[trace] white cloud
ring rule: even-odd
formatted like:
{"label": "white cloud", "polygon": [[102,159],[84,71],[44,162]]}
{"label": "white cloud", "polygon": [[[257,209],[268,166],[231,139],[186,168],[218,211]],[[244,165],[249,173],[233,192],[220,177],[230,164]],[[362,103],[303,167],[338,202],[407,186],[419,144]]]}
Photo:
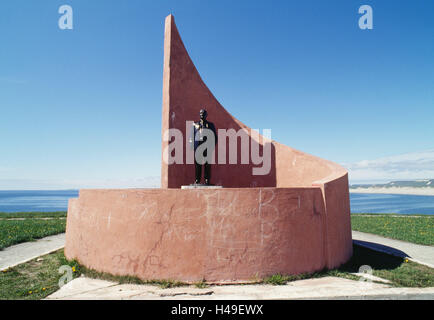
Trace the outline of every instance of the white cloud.
{"label": "white cloud", "polygon": [[434,149],[420,152],[409,153],[372,160],[365,160],[349,164],[344,164],[342,165],[348,169],[351,183],[363,182],[375,182],[395,180],[407,180],[430,179],[434,178]]}

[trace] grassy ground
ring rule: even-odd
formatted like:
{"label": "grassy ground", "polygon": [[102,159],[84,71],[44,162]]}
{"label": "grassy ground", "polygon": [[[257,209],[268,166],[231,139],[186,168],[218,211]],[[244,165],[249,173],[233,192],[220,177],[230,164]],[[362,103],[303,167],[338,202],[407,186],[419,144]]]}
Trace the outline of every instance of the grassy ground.
{"label": "grassy ground", "polygon": [[376,215],[370,214],[352,214],[351,217],[352,230],[375,234],[391,238],[424,245],[434,245],[434,216],[426,216],[402,215],[396,216],[380,214]]}
{"label": "grassy ground", "polygon": [[[76,261],[69,261],[65,258],[63,249],[8,269],[0,272],[0,300],[37,300],[42,299],[53,293],[59,289],[59,280],[67,273],[58,271],[61,266],[67,266],[71,267],[72,273],[72,279],[77,278],[83,274],[91,278],[98,278],[119,283],[148,284],[157,285],[164,288],[183,286],[188,284],[177,281],[167,280],[160,280],[144,281],[132,276],[116,276],[91,270],[79,265]],[[200,281],[197,287],[201,287],[202,283]]]}
{"label": "grassy ground", "polygon": [[0,219],[24,218],[66,218],[67,212],[65,211],[60,211],[58,212],[24,212],[10,213],[0,212]]}
{"label": "grassy ground", "polygon": [[77,271],[79,265],[75,262],[68,262],[64,256],[62,249],[54,253],[49,254],[9,269],[0,273],[0,299],[13,299],[36,300],[41,299],[58,290],[59,288],[59,280],[64,274],[59,273],[60,266],[67,265],[74,268],[73,275],[73,279],[80,275]]}
{"label": "grassy ground", "polygon": [[[102,279],[120,283],[149,284],[157,285],[163,288],[182,286],[188,284],[177,281],[166,280],[144,281],[132,276],[115,276],[90,270],[80,265],[75,261],[68,262],[64,256],[63,249],[53,253],[20,265],[0,273],[0,299],[41,299],[58,290],[59,288],[58,281],[64,274],[58,272],[60,266],[67,265],[73,269],[73,279],[83,274],[88,277]],[[326,270],[312,274],[305,274],[293,276],[288,276],[277,274],[257,282],[276,285],[280,285],[291,281],[329,276],[343,277],[354,280],[360,279],[351,273],[357,273],[361,265],[369,265],[373,270],[373,275],[389,280],[392,286],[401,287],[434,287],[434,269],[395,257],[380,253],[358,246],[354,246],[354,253],[349,262],[337,269],[331,270]],[[195,284],[199,288],[208,287],[205,282],[201,281]]]}
{"label": "grassy ground", "polygon": [[4,248],[12,245],[37,239],[65,232],[66,220],[64,217],[52,218],[54,217],[42,217],[50,219],[27,218],[23,220],[18,220],[14,217],[9,218],[0,218],[0,250]]}
{"label": "grassy ground", "polygon": [[402,287],[434,287],[434,269],[397,257],[378,252],[359,246],[353,245],[354,251],[353,256],[350,261],[335,271],[346,274],[356,272],[358,272],[361,265],[369,265],[373,270],[373,275],[391,281],[393,286]]}

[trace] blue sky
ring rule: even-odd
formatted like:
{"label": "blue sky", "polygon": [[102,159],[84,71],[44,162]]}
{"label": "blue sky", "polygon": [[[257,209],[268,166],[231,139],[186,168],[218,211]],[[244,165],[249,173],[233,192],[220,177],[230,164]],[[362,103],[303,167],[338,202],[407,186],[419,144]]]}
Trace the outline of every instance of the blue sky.
{"label": "blue sky", "polygon": [[[160,174],[162,73],[163,63],[164,18],[172,12],[188,51],[205,82],[223,106],[247,125],[254,128],[272,128],[272,139],[301,150],[352,167],[354,163],[412,153],[420,154],[434,147],[434,1],[419,1],[332,1],[228,1],[180,0],[172,1],[48,0],[44,1],[2,0],[0,4],[0,188],[35,188],[101,186],[112,184],[139,186]],[[363,3],[373,7],[374,30],[360,30],[358,9]],[[60,30],[58,7],[69,4],[74,12],[74,30]],[[376,180],[375,174],[361,178]]]}

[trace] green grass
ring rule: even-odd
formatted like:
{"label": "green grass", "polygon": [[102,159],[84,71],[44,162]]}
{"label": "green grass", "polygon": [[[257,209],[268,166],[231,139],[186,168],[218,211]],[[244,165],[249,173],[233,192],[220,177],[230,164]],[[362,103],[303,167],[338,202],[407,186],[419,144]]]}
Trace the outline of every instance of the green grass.
{"label": "green grass", "polygon": [[322,277],[327,275],[327,271],[322,271],[310,274],[306,273],[295,275],[289,275],[275,274],[265,278],[261,281],[261,283],[274,285],[284,285],[288,283],[289,282],[300,280],[316,278]]}
{"label": "green grass", "polygon": [[188,286],[189,284],[180,281],[168,279],[158,280],[143,280],[135,276],[123,276],[106,273],[87,268],[83,266],[79,266],[80,273],[84,275],[89,278],[94,278],[98,279],[105,280],[121,284],[140,284],[144,285],[145,284],[156,285],[162,288],[170,288],[177,287]]}
{"label": "green grass", "polygon": [[209,287],[209,283],[208,285],[204,279],[200,281],[193,284],[198,288],[203,289],[203,288],[207,288]]}
{"label": "green grass", "polygon": [[401,287],[434,287],[434,269],[430,268],[426,266],[415,263],[411,261],[406,262],[408,263],[404,263],[399,267],[393,270],[381,269],[383,270],[375,270],[373,274],[379,277],[390,280],[394,286]]}
{"label": "green grass", "polygon": [[39,300],[53,293],[59,289],[59,280],[64,274],[59,273],[59,267],[63,265],[68,265],[72,267],[76,270],[73,274],[73,278],[80,276],[78,264],[74,261],[67,261],[62,250],[41,257],[42,260],[36,259],[9,269],[5,271],[0,272],[0,299]]}
{"label": "green grass", "polygon": [[53,293],[59,289],[59,280],[66,273],[59,273],[59,268],[65,264],[73,268],[73,279],[80,277],[83,274],[90,278],[96,278],[110,281],[122,284],[126,283],[133,284],[150,284],[165,288],[185,286],[189,284],[173,280],[155,280],[145,281],[133,276],[118,276],[95,271],[79,265],[77,261],[68,261],[64,255],[64,250],[62,249],[53,253],[45,255],[41,257],[0,272],[0,300],[10,299],[25,300],[35,300],[42,299]]}
{"label": "green grass", "polygon": [[37,239],[65,232],[66,223],[66,219],[62,218],[56,218],[54,219],[45,220],[39,219],[34,219],[16,220],[0,219],[0,250],[12,245]]}
{"label": "green grass", "polygon": [[397,217],[382,214],[377,216],[376,215],[362,216],[366,214],[351,214],[351,220],[352,230],[375,234],[394,239],[425,245],[434,246],[434,216],[424,216],[404,215]]}
{"label": "green grass", "polygon": [[391,281],[393,286],[400,287],[434,287],[434,269],[406,260],[402,258],[374,251],[354,244],[353,249],[354,250],[353,257],[345,264],[336,270],[334,270],[345,274],[358,272],[361,265],[369,265],[373,270],[373,275]]}
{"label": "green grass", "polygon": [[60,211],[58,212],[24,212],[10,213],[0,212],[0,219],[22,218],[65,218],[68,212],[64,211]]}

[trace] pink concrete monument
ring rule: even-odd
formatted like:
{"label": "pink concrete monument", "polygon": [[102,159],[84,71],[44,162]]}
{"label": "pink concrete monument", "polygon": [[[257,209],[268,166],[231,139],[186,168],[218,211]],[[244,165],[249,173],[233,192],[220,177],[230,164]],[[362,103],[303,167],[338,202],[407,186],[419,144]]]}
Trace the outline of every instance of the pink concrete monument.
{"label": "pink concrete monument", "polygon": [[[250,281],[277,273],[286,274],[306,273],[339,266],[352,256],[352,244],[347,171],[339,165],[282,145],[259,134],[236,119],[222,107],[204,83],[190,58],[177,30],[173,16],[169,14],[165,23],[163,85],[161,189],[80,190],[79,198],[70,200],[67,221],[65,254],[68,259],[76,259],[88,268],[117,275],[132,275],[144,279],[171,279],[192,282],[203,280],[222,283]],[[252,149],[254,145],[264,154],[267,149],[270,153],[270,164],[265,173],[258,174],[261,165],[251,159],[242,162],[242,145],[237,146],[237,164],[230,164],[230,146],[215,150],[216,159],[224,160],[212,165],[212,183],[222,187],[218,189],[212,188],[180,189],[194,181],[194,164],[187,162],[187,139],[183,145],[184,154],[178,163],[168,164],[170,145],[169,129],[177,129],[186,140],[189,120],[193,122],[204,105],[217,129],[232,130],[245,133]],[[219,136],[219,146],[224,143]]]}

